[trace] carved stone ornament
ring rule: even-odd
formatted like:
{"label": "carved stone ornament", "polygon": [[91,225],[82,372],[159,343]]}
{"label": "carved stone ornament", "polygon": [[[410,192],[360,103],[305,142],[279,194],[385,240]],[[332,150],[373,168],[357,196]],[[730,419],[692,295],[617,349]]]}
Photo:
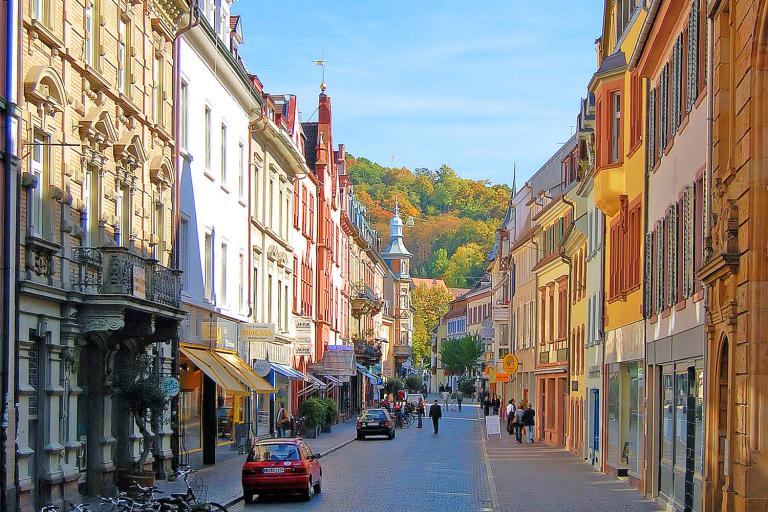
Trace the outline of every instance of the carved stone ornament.
{"label": "carved stone ornament", "polygon": [[27,237],[26,242],[26,270],[31,274],[33,273],[38,276],[50,277],[55,275],[55,271],[54,256],[58,250],[57,245],[35,237]]}
{"label": "carved stone ornament", "polygon": [[86,334],[94,332],[103,332],[116,331],[122,329],[125,325],[124,312],[122,308],[110,308],[101,307],[97,308],[87,308],[81,309],[78,315],[78,319],[81,327],[81,333]]}

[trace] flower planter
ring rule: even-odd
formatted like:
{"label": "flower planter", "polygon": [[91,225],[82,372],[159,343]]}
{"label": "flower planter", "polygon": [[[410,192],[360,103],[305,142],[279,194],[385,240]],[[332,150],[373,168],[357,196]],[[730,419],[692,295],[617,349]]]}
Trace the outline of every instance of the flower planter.
{"label": "flower planter", "polygon": [[304,429],[304,433],[303,437],[309,439],[316,439],[319,435],[320,427],[318,426],[306,426],[305,424]]}
{"label": "flower planter", "polygon": [[130,493],[136,489],[133,489],[134,484],[138,484],[144,487],[149,487],[154,485],[155,481],[155,474],[151,471],[144,471],[137,474],[129,470],[119,470],[117,473],[117,485],[120,490]]}

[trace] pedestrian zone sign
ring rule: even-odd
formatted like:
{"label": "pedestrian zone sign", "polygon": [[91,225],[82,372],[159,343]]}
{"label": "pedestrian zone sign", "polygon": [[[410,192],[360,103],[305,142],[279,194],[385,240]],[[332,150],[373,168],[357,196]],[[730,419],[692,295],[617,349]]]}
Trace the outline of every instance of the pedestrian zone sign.
{"label": "pedestrian zone sign", "polygon": [[501,440],[501,430],[500,417],[497,415],[490,415],[485,417],[486,433],[487,439],[492,435],[498,435]]}

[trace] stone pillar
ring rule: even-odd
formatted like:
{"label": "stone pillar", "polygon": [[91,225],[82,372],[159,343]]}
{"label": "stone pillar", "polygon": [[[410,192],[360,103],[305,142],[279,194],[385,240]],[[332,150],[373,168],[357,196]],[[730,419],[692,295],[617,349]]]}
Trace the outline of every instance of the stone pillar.
{"label": "stone pillar", "polygon": [[76,501],[79,495],[78,489],[80,474],[78,463],[85,450],[78,438],[78,419],[77,415],[79,398],[83,391],[78,382],[79,355],[80,349],[77,344],[77,338],[79,334],[79,327],[75,319],[76,311],[75,306],[65,305],[62,309],[62,319],[60,325],[60,334],[62,350],[63,369],[62,384],[64,391],[64,437],[62,441],[64,445],[63,482],[63,488],[62,493],[65,501],[72,502]]}

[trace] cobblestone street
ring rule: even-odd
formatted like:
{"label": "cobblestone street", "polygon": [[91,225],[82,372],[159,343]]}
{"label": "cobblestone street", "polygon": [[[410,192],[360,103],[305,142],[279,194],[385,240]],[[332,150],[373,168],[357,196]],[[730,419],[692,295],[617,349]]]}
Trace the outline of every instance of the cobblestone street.
{"label": "cobblestone street", "polygon": [[425,421],[423,429],[410,428],[398,431],[395,439],[391,441],[377,438],[355,442],[321,459],[324,477],[322,494],[314,496],[309,503],[292,498],[262,502],[246,506],[241,502],[229,510],[320,511],[366,511],[371,512],[401,510],[407,511],[448,510],[455,512],[475,512],[492,510],[489,488],[483,460],[475,408],[465,407],[461,414],[456,411],[446,412],[438,435],[433,434],[430,422]]}

